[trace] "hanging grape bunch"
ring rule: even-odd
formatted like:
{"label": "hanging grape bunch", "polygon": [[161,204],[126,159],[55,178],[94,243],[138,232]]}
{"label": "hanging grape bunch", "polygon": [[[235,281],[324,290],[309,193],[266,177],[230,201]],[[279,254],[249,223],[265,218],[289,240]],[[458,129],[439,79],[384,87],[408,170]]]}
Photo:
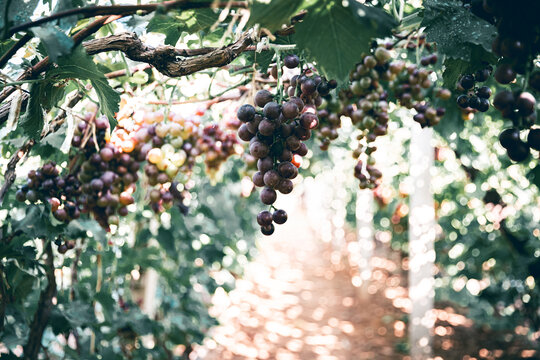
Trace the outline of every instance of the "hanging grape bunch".
{"label": "hanging grape bunch", "polygon": [[[426,101],[426,97],[435,96],[447,101],[451,96],[450,90],[441,88],[435,89],[430,77],[433,71],[423,67],[435,64],[437,60],[437,54],[429,54],[421,59],[420,66],[409,64],[401,60],[391,60],[395,57],[391,50],[396,44],[380,45],[375,44],[370,54],[364,55],[361,61],[350,74],[350,84],[347,89],[340,91],[339,96],[341,103],[341,109],[337,114],[350,117],[353,124],[362,132],[357,136],[358,146],[353,152],[353,158],[358,159],[364,154],[364,161],[359,160],[355,168],[354,176],[360,180],[360,188],[375,188],[379,183],[382,175],[380,171],[374,167],[375,162],[372,154],[377,150],[373,143],[377,137],[387,134],[389,117],[388,113],[389,101],[389,94],[396,98],[401,105],[410,109],[414,108],[416,112],[413,119],[423,127],[437,125],[446,111],[443,107],[436,108]],[[414,49],[420,42],[420,38],[417,43],[407,43],[407,49]],[[332,112],[322,113],[330,119]],[[427,50],[429,44],[424,44]]]}
{"label": "hanging grape bunch", "polygon": [[[163,111],[127,111],[118,113],[118,125],[111,133],[108,119],[104,116],[96,118],[91,114],[87,114],[77,125],[72,140],[72,148],[69,155],[70,165],[65,176],[60,175],[61,169],[53,162],[48,162],[38,169],[29,171],[27,182],[16,193],[16,200],[48,204],[53,215],[57,220],[66,223],[79,218],[83,214],[90,214],[105,230],[110,230],[110,225],[118,225],[119,217],[129,215],[128,206],[135,202],[133,195],[136,189],[140,170],[143,164],[145,180],[149,187],[146,196],[153,211],[159,213],[176,204],[184,214],[188,211],[184,203],[186,193],[183,184],[175,179],[180,172],[188,176],[197,156],[206,155],[207,164],[216,167],[233,153],[236,137],[217,126],[210,126],[204,131],[199,130],[200,123],[195,119],[187,120],[180,116],[171,112],[166,119]],[[73,245],[68,241],[58,240],[58,244],[61,254]]]}
{"label": "hanging grape bunch", "polygon": [[[288,99],[284,99],[280,94],[275,96],[267,90],[261,90],[256,93],[254,102],[258,109],[248,104],[242,105],[237,112],[238,119],[243,122],[238,131],[238,137],[244,141],[249,141],[249,152],[257,161],[258,171],[253,175],[252,179],[255,186],[263,188],[260,194],[260,199],[263,204],[271,206],[274,211],[262,211],[257,217],[257,221],[264,235],[271,235],[274,231],[274,224],[282,224],[286,222],[288,216],[284,210],[277,210],[272,206],[277,198],[277,191],[288,195],[293,189],[292,180],[298,175],[299,159],[307,154],[308,150],[303,142],[311,137],[311,133],[318,125],[318,119],[316,113],[316,106],[322,103],[321,93],[327,95],[332,85],[309,69],[293,77],[287,89]],[[289,68],[297,68],[300,62],[296,55],[287,55],[284,59],[284,65]]]}
{"label": "hanging grape bunch", "polygon": [[485,112],[489,110],[490,104],[489,98],[491,97],[492,93],[491,89],[487,86],[477,86],[477,83],[485,82],[490,76],[492,72],[492,66],[487,67],[476,72],[477,73],[463,75],[458,82],[458,89],[467,93],[460,95],[457,99],[457,105],[467,113],[472,113],[476,111]]}
{"label": "hanging grape bunch", "polygon": [[[540,129],[536,128],[530,128],[534,125],[536,118],[536,101],[534,97],[531,93],[518,91],[513,92],[506,90],[497,93],[494,99],[493,104],[501,113],[504,118],[512,119],[513,127],[503,130],[499,137],[501,145],[507,150],[507,154],[510,159],[517,162],[525,161],[529,157],[530,149],[540,150]],[[526,142],[522,140],[520,134],[528,131]]]}
{"label": "hanging grape bunch", "polygon": [[[464,1],[464,5],[474,14],[495,25],[498,33],[492,44],[492,51],[500,57],[499,62],[494,73],[494,77],[497,82],[504,85],[517,82],[517,74],[524,75],[521,90],[503,90],[498,92],[493,99],[493,104],[503,117],[512,121],[512,127],[504,130],[499,137],[501,145],[507,150],[507,154],[510,159],[517,162],[525,161],[529,156],[531,148],[536,150],[540,148],[539,130],[530,128],[536,123],[536,100],[533,93],[523,90],[528,86],[536,91],[540,91],[540,72],[535,69],[534,61],[537,57],[540,46],[540,24],[537,19],[540,8],[540,2],[512,2],[497,0],[487,1]],[[457,99],[461,107],[465,104],[465,99],[461,97]],[[521,140],[521,134],[526,134],[526,141]],[[466,86],[470,83],[470,78],[465,78]],[[525,4],[528,11],[523,11]]]}
{"label": "hanging grape bunch", "polygon": [[241,154],[242,151],[235,133],[226,131],[216,124],[209,124],[202,129],[201,136],[197,139],[196,146],[200,153],[206,154],[205,158],[206,170],[212,177],[219,169],[222,163],[226,161],[231,156],[235,154]]}

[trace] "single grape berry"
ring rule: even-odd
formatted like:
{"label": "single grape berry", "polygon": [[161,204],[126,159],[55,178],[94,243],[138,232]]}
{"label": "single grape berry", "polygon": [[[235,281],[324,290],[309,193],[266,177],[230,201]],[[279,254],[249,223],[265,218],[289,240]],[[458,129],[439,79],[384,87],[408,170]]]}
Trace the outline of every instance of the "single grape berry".
{"label": "single grape berry", "polygon": [[529,157],[530,153],[529,146],[525,143],[520,140],[512,144],[507,150],[508,157],[512,160],[516,162],[521,162],[525,160]]}
{"label": "single grape berry", "polygon": [[518,97],[516,101],[516,106],[520,115],[525,116],[527,116],[533,113],[535,109],[536,103],[535,97],[532,94],[528,92],[522,92]]}
{"label": "single grape berry", "polygon": [[276,210],[272,215],[272,218],[275,223],[278,224],[284,224],[287,220],[288,217],[286,211],[281,209],[278,209],[280,210]]}
{"label": "single grape berry", "polygon": [[281,179],[280,175],[279,174],[276,170],[269,170],[264,174],[264,178],[263,178],[265,185],[269,187],[274,188],[278,185]]}
{"label": "single grape berry", "polygon": [[238,129],[238,136],[241,140],[246,141],[246,142],[251,140],[255,135],[256,134],[251,133],[248,128],[246,124],[242,124]]}
{"label": "single grape berry", "polygon": [[540,128],[530,129],[528,136],[527,137],[527,144],[532,148],[540,151]]}
{"label": "single grape berry", "polygon": [[26,199],[26,194],[21,190],[17,190],[16,195],[15,193],[16,200],[20,202],[24,202]]}
{"label": "single grape berry", "polygon": [[298,173],[298,171],[296,167],[290,162],[284,162],[279,164],[278,169],[279,174],[286,179],[293,179]]}
{"label": "single grape berry", "polygon": [[238,109],[237,114],[238,119],[243,122],[247,122],[252,121],[254,117],[256,112],[254,107],[253,106],[248,104],[244,104]]}
{"label": "single grape berry", "polygon": [[492,93],[491,89],[490,88],[486,86],[482,86],[476,91],[476,95],[481,98],[485,99],[489,99],[491,97]]}
{"label": "single grape berry", "polygon": [[499,91],[495,96],[493,102],[493,104],[497,110],[502,111],[506,110],[507,109],[512,109],[515,105],[515,101],[514,96],[512,92],[507,90],[503,90],[505,91]]}
{"label": "single grape berry", "polygon": [[259,90],[255,95],[254,101],[256,105],[262,108],[263,107],[268,103],[272,101],[273,99],[273,95],[267,90]]}
{"label": "single grape berry", "polygon": [[472,89],[474,87],[475,81],[474,77],[471,75],[465,75],[461,78],[460,83],[463,88],[463,89],[468,90]]}
{"label": "single grape berry", "polygon": [[280,113],[280,105],[275,102],[269,102],[264,106],[263,111],[264,116],[269,119],[276,119],[279,117]]}
{"label": "single grape berry", "polygon": [[474,77],[477,82],[484,82],[488,79],[491,74],[491,70],[488,68],[484,68],[486,69],[483,69],[476,71]]}
{"label": "single grape berry", "polygon": [[496,81],[500,83],[501,84],[508,84],[515,80],[516,76],[516,74],[511,65],[507,64],[500,64],[497,68],[494,75]]}
{"label": "single grape berry", "polygon": [[269,224],[271,225],[261,227],[261,233],[266,236],[272,235],[274,232],[275,228],[273,224]]}
{"label": "single grape berry", "polygon": [[268,211],[266,210],[263,211],[261,211],[257,216],[257,221],[260,226],[268,226],[272,224],[273,215]]}
{"label": "single grape berry", "polygon": [[58,252],[61,254],[65,254],[67,252],[68,248],[66,244],[64,243],[58,246]]}
{"label": "single grape berry", "polygon": [[469,107],[469,97],[466,95],[460,95],[457,99],[457,103],[459,107],[464,108],[465,108]]}
{"label": "single grape berry", "polygon": [[481,112],[485,112],[489,110],[489,108],[490,104],[488,99],[484,98],[479,98],[479,101],[476,107],[476,109],[480,111]]}
{"label": "single grape berry", "polygon": [[287,119],[293,119],[298,115],[299,111],[297,104],[294,102],[290,101],[285,103],[282,106],[282,112],[283,116]]}
{"label": "single grape berry", "polygon": [[520,137],[519,130],[515,128],[509,128],[504,130],[503,130],[499,136],[499,141],[501,145],[502,146],[507,149],[514,145],[515,143],[520,142]]}
{"label": "single grape berry", "polygon": [[257,172],[253,175],[252,180],[254,185],[258,187],[260,187],[264,186],[264,178],[262,173],[261,172]]}
{"label": "single grape berry", "polygon": [[468,103],[469,107],[473,108],[474,109],[478,109],[478,108],[480,105],[480,98],[479,98],[476,96],[471,96],[469,99]]}
{"label": "single grape berry", "polygon": [[311,79],[306,79],[301,85],[301,90],[305,95],[309,95],[313,94],[316,90],[317,86],[315,82]]}
{"label": "single grape berry", "polygon": [[271,205],[276,201],[277,197],[277,195],[274,189],[265,186],[261,192],[260,197],[261,202],[266,205]]}
{"label": "single grape berry", "polygon": [[292,69],[296,68],[299,65],[300,61],[299,57],[297,55],[293,54],[288,54],[290,55],[285,56],[284,60],[284,64],[287,68]]}
{"label": "single grape berry", "polygon": [[277,190],[283,194],[288,194],[292,192],[293,188],[293,184],[291,180],[287,179],[282,179],[279,184],[277,188]]}

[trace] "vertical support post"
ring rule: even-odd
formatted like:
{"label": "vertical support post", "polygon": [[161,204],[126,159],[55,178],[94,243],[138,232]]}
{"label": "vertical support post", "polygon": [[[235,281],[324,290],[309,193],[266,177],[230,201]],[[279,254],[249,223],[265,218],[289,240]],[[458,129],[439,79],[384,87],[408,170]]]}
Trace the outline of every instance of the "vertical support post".
{"label": "vertical support post", "polygon": [[410,175],[412,182],[412,190],[410,196],[409,231],[409,295],[412,305],[409,327],[409,338],[412,360],[424,360],[430,358],[432,353],[432,331],[434,323],[433,313],[434,293],[434,264],[435,258],[434,243],[436,232],[434,201],[430,186],[431,180],[430,171],[434,161],[434,149],[431,143],[432,139],[432,129],[428,128],[423,129],[413,126],[410,148]]}
{"label": "vertical support post", "polygon": [[143,313],[147,314],[150,318],[154,318],[155,316],[157,306],[156,297],[158,283],[159,279],[158,274],[153,268],[146,269],[143,281],[144,287],[143,300],[142,305],[142,309]]}
{"label": "vertical support post", "polygon": [[372,274],[371,259],[373,255],[374,245],[374,238],[375,234],[373,221],[374,209],[374,198],[373,191],[369,189],[365,189],[357,191],[356,210],[355,208],[356,218],[358,248],[358,253],[354,256],[357,257],[355,263],[358,264],[360,277],[362,281],[361,292],[362,296],[367,296],[367,286]]}

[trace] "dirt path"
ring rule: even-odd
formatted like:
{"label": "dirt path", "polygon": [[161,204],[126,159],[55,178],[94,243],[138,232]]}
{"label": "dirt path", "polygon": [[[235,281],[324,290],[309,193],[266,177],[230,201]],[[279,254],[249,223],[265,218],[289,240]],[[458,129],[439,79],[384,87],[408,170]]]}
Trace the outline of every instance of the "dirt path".
{"label": "dirt path", "polygon": [[383,261],[375,262],[381,267],[374,272],[374,279],[363,299],[359,288],[352,285],[356,271],[348,265],[345,255],[319,240],[311,228],[303,221],[305,214],[300,210],[293,210],[287,224],[281,226],[274,236],[262,240],[260,244],[260,254],[247,266],[244,279],[237,282],[237,287],[228,296],[224,294],[215,298],[214,315],[218,316],[222,325],[213,331],[213,338],[196,350],[199,359],[214,360],[274,359],[279,360],[323,360],[404,359],[398,350],[403,341],[403,313],[394,307],[388,296],[388,288],[399,289],[399,275],[393,276]]}

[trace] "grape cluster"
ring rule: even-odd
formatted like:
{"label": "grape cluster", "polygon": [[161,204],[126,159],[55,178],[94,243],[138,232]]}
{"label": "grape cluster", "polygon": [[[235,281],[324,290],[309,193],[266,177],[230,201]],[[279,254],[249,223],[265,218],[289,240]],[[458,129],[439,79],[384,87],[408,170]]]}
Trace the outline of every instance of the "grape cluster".
{"label": "grape cluster", "polygon": [[[327,95],[331,89],[337,86],[336,82],[327,81],[310,70],[306,70],[299,75],[293,76],[287,86],[286,91],[289,96],[288,100],[282,100],[280,96],[274,96],[269,90],[261,90],[256,93],[254,102],[258,109],[251,105],[245,104],[238,109],[237,118],[244,123],[238,128],[238,137],[245,142],[249,141],[249,152],[257,161],[257,172],[253,174],[252,180],[255,186],[263,188],[260,194],[260,199],[263,204],[273,205],[277,198],[277,191],[288,195],[293,189],[293,184],[291,180],[297,176],[302,157],[308,153],[308,149],[303,141],[308,140],[319,123],[315,108],[322,103],[322,96]],[[257,220],[264,235],[271,235],[274,231],[274,223],[282,224],[288,219],[285,210],[275,210],[274,212],[264,211],[258,215]],[[284,65],[289,68],[295,68],[301,63],[296,55],[287,55],[284,59]]]}
{"label": "grape cluster", "polygon": [[317,132],[317,136],[321,141],[320,149],[324,151],[328,150],[331,141],[337,139],[339,135],[337,130],[341,127],[341,116],[336,112],[331,111],[329,108],[324,108],[317,111],[320,126]]}
{"label": "grape cluster", "polygon": [[242,152],[238,139],[235,133],[226,131],[216,124],[209,124],[202,129],[201,136],[197,139],[196,146],[199,151],[200,152],[205,154],[205,162],[207,169],[207,173],[212,174],[219,170],[221,164],[231,156]]}
{"label": "grape cluster", "polygon": [[[340,122],[335,119],[342,115],[350,117],[352,122],[361,132],[357,139],[359,144],[353,152],[353,158],[358,159],[365,153],[365,161],[359,160],[355,168],[355,177],[359,179],[361,188],[374,188],[379,184],[381,177],[381,172],[374,167],[374,160],[372,155],[377,149],[373,144],[377,137],[386,134],[388,130],[389,114],[389,100],[391,96],[395,97],[401,105],[410,109],[414,108],[416,112],[413,118],[423,127],[437,125],[446,111],[443,107],[436,108],[424,99],[428,96],[433,95],[447,101],[452,96],[448,89],[435,89],[430,77],[432,71],[422,67],[435,64],[438,59],[436,54],[429,54],[421,58],[420,66],[409,64],[401,60],[395,60],[391,50],[393,44],[385,45],[376,45],[371,52],[363,56],[360,62],[350,74],[350,84],[348,88],[340,91],[339,96],[341,103],[341,109],[336,111],[330,100],[328,111],[322,111],[323,118],[332,119],[332,124],[337,127]],[[325,142],[323,148],[328,148]],[[330,138],[323,136],[324,140]]]}
{"label": "grape cluster", "polygon": [[520,130],[516,128],[509,128],[502,131],[499,137],[500,144],[507,150],[507,154],[510,159],[517,162],[525,161],[530,156],[530,149],[540,150],[540,129],[530,129],[528,132],[526,141],[521,140],[520,135]]}
{"label": "grape cluster", "polygon": [[197,156],[206,155],[207,166],[217,168],[221,162],[233,153],[236,140],[234,134],[226,133],[218,126],[212,125],[201,130],[198,119],[185,119],[181,116],[171,112],[166,117],[162,111],[148,111],[124,109],[117,114],[118,125],[111,133],[107,117],[96,118],[89,113],[77,124],[72,140],[72,149],[69,155],[70,164],[66,175],[61,176],[59,167],[54,162],[48,162],[38,169],[29,171],[27,182],[16,193],[16,199],[20,201],[39,202],[48,203],[54,218],[65,223],[78,218],[85,213],[90,214],[104,228],[109,230],[111,225],[118,225],[120,216],[129,215],[128,206],[135,202],[133,195],[143,167],[144,180],[147,185],[146,196],[153,211],[159,213],[176,204],[184,214],[187,210],[184,201],[186,195],[184,185],[176,179],[180,172],[189,174]]}
{"label": "grape cluster", "polygon": [[73,249],[75,246],[75,241],[73,240],[65,240],[60,236],[54,241],[57,246],[57,249],[60,254],[64,254],[69,250]]}
{"label": "grape cluster", "polygon": [[118,225],[120,216],[126,216],[128,212],[127,206],[134,202],[133,194],[138,177],[137,173],[140,167],[139,151],[135,150],[135,142],[124,142],[122,148],[117,147],[109,141],[109,120],[105,117],[100,117],[93,121],[80,121],[72,141],[72,146],[80,148],[79,157],[82,161],[76,175],[81,183],[82,194],[76,199],[83,213],[90,213],[103,228],[108,228],[110,224]]}
{"label": "grape cluster", "polygon": [[485,112],[489,110],[490,105],[489,98],[491,97],[492,93],[491,89],[487,86],[476,86],[476,83],[481,82],[485,82],[490,77],[493,70],[491,66],[486,67],[486,68],[479,70],[473,74],[466,74],[461,77],[458,84],[458,90],[465,91],[468,93],[460,95],[457,99],[458,106],[468,113],[475,111]]}
{"label": "grape cluster", "polygon": [[[390,86],[393,91],[393,95],[398,99],[399,104],[409,109],[414,108],[418,113],[412,118],[423,127],[428,127],[437,125],[446,112],[445,107],[435,107],[424,99],[432,94],[443,100],[448,100],[451,96],[449,89],[440,88],[435,91],[430,76],[434,71],[426,68],[419,67],[415,64],[405,64],[401,61],[395,61],[390,64],[390,71],[396,78],[390,81]],[[436,64],[438,58],[436,54],[432,54],[422,58],[421,65],[431,65]]]}
{"label": "grape cluster", "polygon": [[54,217],[58,220],[64,222],[79,218],[81,214],[81,210],[76,201],[76,197],[81,194],[81,189],[79,180],[74,175],[61,176],[57,165],[53,162],[48,162],[36,170],[30,170],[27,176],[27,180],[26,184],[20,187],[15,194],[17,200],[23,202],[27,200],[31,203],[36,203],[41,200],[44,203],[48,203]]}
{"label": "grape cluster", "polygon": [[[499,137],[501,145],[507,150],[507,154],[510,159],[517,162],[525,161],[529,157],[530,149],[540,150],[540,129],[534,128],[530,129],[534,125],[536,118],[536,101],[534,97],[531,93],[527,92],[503,90],[497,93],[492,104],[502,113],[503,117],[511,119],[513,123],[513,127],[502,131]],[[529,129],[526,143],[520,137],[520,129]]]}

